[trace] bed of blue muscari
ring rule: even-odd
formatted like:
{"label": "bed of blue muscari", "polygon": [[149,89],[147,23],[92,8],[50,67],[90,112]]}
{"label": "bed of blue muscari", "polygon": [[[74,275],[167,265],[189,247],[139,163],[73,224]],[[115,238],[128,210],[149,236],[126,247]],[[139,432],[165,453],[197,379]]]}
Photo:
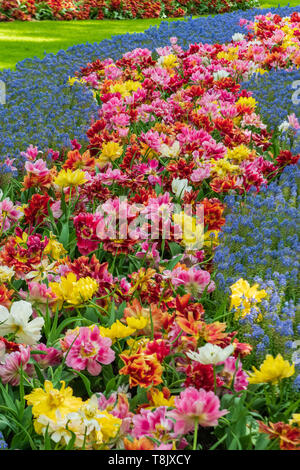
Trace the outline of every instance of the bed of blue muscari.
{"label": "bed of blue muscari", "polygon": [[[258,103],[257,111],[262,116],[265,123],[272,129],[279,125],[286,120],[287,115],[294,113],[300,120],[300,71],[298,70],[288,72],[284,70],[271,70],[270,72],[262,75],[254,74],[248,82],[243,83],[243,87],[252,92],[253,96]],[[299,132],[294,141],[292,148],[293,153],[300,153],[300,149]],[[285,141],[284,133],[280,138]]]}
{"label": "bed of blue muscari", "polygon": [[[86,131],[93,116],[97,117],[97,108],[90,91],[79,85],[67,86],[68,78],[88,63],[98,58],[111,57],[116,60],[126,51],[139,47],[156,48],[169,43],[169,37],[176,36],[180,45],[186,47],[191,43],[201,42],[212,43],[229,41],[234,33],[243,31],[239,24],[239,18],[253,19],[255,15],[270,11],[286,16],[295,11],[300,11],[300,6],[295,8],[255,9],[210,17],[168,23],[163,21],[159,27],[151,27],[144,33],[130,34],[115,36],[110,40],[105,40],[100,43],[77,45],[56,54],[48,54],[42,59],[27,59],[18,63],[15,71],[5,70],[0,72],[0,79],[5,82],[7,89],[6,105],[0,105],[0,169],[1,173],[9,171],[3,162],[7,156],[15,158],[18,165],[22,166],[22,158],[19,153],[25,150],[30,144],[37,145],[42,151],[48,148],[59,149],[63,146],[70,147],[70,140],[76,137],[83,145],[86,140]],[[291,107],[290,93],[286,91],[295,79],[295,73],[279,73],[274,80],[273,75],[247,84],[261,103],[261,111],[272,124],[277,124],[280,119],[285,118]],[[268,94],[264,93],[267,79]],[[293,112],[299,115],[299,108]]]}
{"label": "bed of blue muscari", "polygon": [[[284,171],[279,179],[262,188],[258,194],[254,191],[250,191],[246,197],[230,195],[225,198],[228,213],[226,217],[226,224],[222,229],[223,235],[221,243],[217,248],[214,257],[217,287],[223,296],[224,290],[230,295],[230,286],[241,278],[245,279],[252,285],[257,282],[261,289],[265,289],[269,293],[268,300],[262,300],[260,309],[263,309],[264,322],[257,322],[258,311],[254,309],[240,323],[251,331],[245,335],[245,339],[251,337],[256,343],[255,351],[258,356],[264,357],[266,351],[271,342],[277,341],[281,350],[292,353],[300,337],[299,308],[296,304],[295,294],[299,279],[299,259],[296,254],[300,252],[299,235],[300,231],[299,194],[300,172],[300,165],[290,165]],[[300,358],[298,349],[298,356],[294,359],[298,373],[294,382],[295,387],[300,390]]]}
{"label": "bed of blue muscari", "polygon": [[300,71],[298,70],[288,72],[284,70],[271,70],[270,72],[262,75],[254,74],[250,80],[242,85],[242,86],[252,92],[254,97],[258,103],[258,111],[263,117],[265,122],[272,127],[279,125],[285,120],[287,115],[293,113],[300,117],[300,100],[299,101],[300,94],[297,93],[297,89],[293,88],[293,84],[300,79]]}

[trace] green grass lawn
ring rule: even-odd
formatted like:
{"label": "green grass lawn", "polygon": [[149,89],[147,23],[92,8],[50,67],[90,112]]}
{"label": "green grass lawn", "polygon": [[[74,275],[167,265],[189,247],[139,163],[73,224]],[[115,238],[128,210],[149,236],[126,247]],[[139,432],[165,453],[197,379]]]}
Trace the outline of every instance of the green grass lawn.
{"label": "green grass lawn", "polygon": [[[73,45],[89,42],[99,42],[104,39],[108,39],[117,34],[140,32],[144,31],[152,25],[159,25],[162,19],[146,19],[142,20],[119,20],[111,21],[107,20],[97,21],[52,21],[30,22],[22,22],[18,21],[5,23],[0,23],[0,69],[7,68],[13,68],[17,62],[26,58],[37,57],[42,58],[45,52],[50,52],[55,53],[62,49],[66,49]],[[300,0],[262,0],[262,7],[267,7],[290,4],[290,6],[296,6]],[[170,22],[179,19],[169,19]]]}
{"label": "green grass lawn", "polygon": [[[163,19],[140,19],[136,20],[67,21],[45,21],[23,22],[19,21],[4,23],[0,23],[0,69],[14,67],[17,62],[26,58],[37,57],[42,58],[45,52],[50,52],[55,53],[62,49],[66,49],[74,45],[81,44],[88,42],[92,43],[101,41],[110,38],[114,35],[138,32],[143,32],[152,25],[159,25]],[[170,22],[176,19],[169,19]]]}
{"label": "green grass lawn", "polygon": [[299,0],[265,0],[267,1],[261,0],[261,4],[262,8],[275,7],[276,7],[279,5],[283,7],[283,6],[287,6],[294,7],[299,5]]}

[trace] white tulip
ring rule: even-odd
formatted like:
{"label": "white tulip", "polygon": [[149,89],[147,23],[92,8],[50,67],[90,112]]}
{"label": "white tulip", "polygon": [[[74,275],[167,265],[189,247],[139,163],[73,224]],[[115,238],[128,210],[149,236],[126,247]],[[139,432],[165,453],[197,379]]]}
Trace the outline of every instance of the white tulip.
{"label": "white tulip", "polygon": [[202,364],[217,364],[223,362],[231,355],[234,350],[234,345],[230,344],[230,345],[224,348],[224,349],[216,345],[208,343],[204,347],[199,348],[197,352],[191,351],[186,353],[189,358]]}
{"label": "white tulip", "polygon": [[245,37],[245,35],[240,33],[236,33],[232,36],[232,40],[235,42],[239,42],[243,41],[243,40]]}
{"label": "white tulip", "polygon": [[290,127],[290,125],[288,121],[283,121],[279,126],[278,128],[280,132],[286,132]]}
{"label": "white tulip", "polygon": [[13,303],[11,307],[10,311],[3,306],[0,306],[0,335],[4,336],[11,333],[15,334],[16,340],[21,343],[32,345],[37,343],[41,337],[41,330],[44,324],[44,318],[38,317],[30,321],[29,321],[32,314],[32,307],[30,303],[22,300]]}
{"label": "white tulip", "polygon": [[218,81],[229,76],[231,74],[225,70],[220,70],[218,71],[213,73],[213,77],[215,81]]}
{"label": "white tulip", "polygon": [[178,199],[179,198],[184,194],[185,190],[186,191],[190,192],[192,190],[192,186],[188,186],[188,181],[187,179],[183,179],[177,178],[172,181],[172,190]]}

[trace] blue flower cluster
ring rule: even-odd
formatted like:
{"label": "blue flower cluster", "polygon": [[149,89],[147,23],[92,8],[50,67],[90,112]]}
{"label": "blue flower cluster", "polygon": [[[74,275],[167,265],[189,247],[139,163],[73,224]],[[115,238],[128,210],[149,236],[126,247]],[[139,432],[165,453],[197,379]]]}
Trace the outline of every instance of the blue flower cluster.
{"label": "blue flower cluster", "polygon": [[0,450],[5,450],[8,446],[4,439],[2,432],[0,432]]}
{"label": "blue flower cluster", "polygon": [[89,62],[110,57],[116,60],[125,52],[139,47],[156,48],[169,43],[169,37],[176,36],[181,47],[186,47],[191,43],[201,42],[212,43],[229,41],[234,33],[243,31],[239,24],[240,17],[252,20],[255,15],[270,11],[286,16],[296,11],[300,11],[300,7],[291,8],[285,7],[265,10],[255,9],[196,19],[188,18],[184,21],[172,22],[162,22],[159,27],[155,26],[151,27],[144,33],[118,35],[109,40],[105,40],[100,43],[78,45],[56,54],[46,54],[44,58],[25,59],[17,64],[16,71],[6,70],[0,72],[0,80],[4,81],[7,89],[6,104],[0,106],[0,168],[5,169],[5,160],[6,156],[19,159],[19,154],[32,144],[43,150],[50,148],[59,149],[63,146],[70,147],[70,140],[76,137],[83,145],[86,140],[86,131],[93,116],[97,115],[97,108],[91,92],[81,85],[67,86],[68,78]]}
{"label": "blue flower cluster", "polygon": [[[258,101],[257,109],[264,121],[272,130],[285,121],[288,115],[294,113],[300,121],[300,71],[271,70],[270,72],[262,75],[254,74],[249,81],[242,84],[243,87],[252,92],[253,97]],[[300,152],[300,144],[298,139],[295,140],[291,150],[296,154]]]}
{"label": "blue flower cluster", "polygon": [[1,78],[6,84],[6,105],[0,106],[0,112],[1,128],[0,133],[1,157],[5,163],[5,156],[18,157],[16,163],[22,164],[20,157],[20,152],[25,150],[32,143],[41,149],[70,147],[70,139],[76,137],[81,140],[85,138],[85,134],[92,116],[97,114],[97,106],[93,98],[92,92],[85,87],[76,84],[73,86],[67,85],[68,78],[67,69],[62,60],[45,59],[38,64],[31,60],[29,66],[19,65],[17,72],[8,71],[1,74]]}
{"label": "blue flower cluster", "polygon": [[295,352],[295,341],[300,336],[299,319],[299,311],[296,307],[297,300],[296,296],[299,273],[299,261],[297,257],[300,247],[298,234],[300,225],[299,206],[299,195],[300,165],[289,165],[284,171],[278,180],[261,189],[259,193],[249,192],[246,198],[231,195],[225,198],[228,212],[220,244],[216,250],[214,258],[216,270],[216,280],[218,288],[223,292],[231,293],[230,286],[241,278],[247,280],[250,284],[259,283],[259,289],[264,289],[269,295],[258,304],[259,309],[253,307],[245,317],[239,320],[240,331],[248,342],[254,345],[258,357],[264,356],[266,352],[277,353],[285,353],[285,356],[291,358]]}
{"label": "blue flower cluster", "polygon": [[272,279],[273,272],[277,272],[282,275],[278,282],[284,282],[284,277],[293,291],[296,284],[299,265],[296,255],[299,249],[299,212],[297,206],[299,200],[298,189],[300,173],[300,167],[296,165],[290,165],[283,172],[278,181],[274,181],[267,186],[262,187],[257,195],[254,190],[248,193],[246,199],[239,196],[227,196],[225,200],[229,212],[226,218],[226,223],[223,229],[222,242],[216,250],[214,260],[217,266],[219,283],[224,287],[228,286],[235,282],[238,278],[243,277],[249,280],[258,275],[264,279]]}

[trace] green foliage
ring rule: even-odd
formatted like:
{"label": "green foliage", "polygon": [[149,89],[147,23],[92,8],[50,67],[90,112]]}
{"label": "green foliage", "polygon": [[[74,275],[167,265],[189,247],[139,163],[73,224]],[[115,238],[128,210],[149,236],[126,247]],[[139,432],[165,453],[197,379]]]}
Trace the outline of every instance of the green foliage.
{"label": "green foliage", "polygon": [[41,2],[36,4],[36,16],[37,20],[49,20],[53,19],[53,12],[50,6],[45,2]]}

